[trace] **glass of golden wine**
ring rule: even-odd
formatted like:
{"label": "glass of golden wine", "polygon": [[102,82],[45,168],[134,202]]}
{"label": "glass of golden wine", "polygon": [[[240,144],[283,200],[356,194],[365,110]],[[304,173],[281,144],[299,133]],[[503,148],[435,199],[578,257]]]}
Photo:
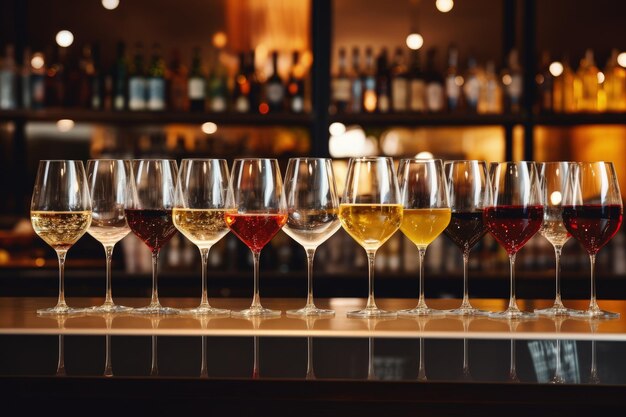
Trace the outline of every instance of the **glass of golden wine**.
{"label": "glass of golden wine", "polygon": [[399,311],[397,315],[410,317],[427,315],[444,314],[441,310],[432,309],[427,306],[424,293],[424,260],[427,248],[447,227],[451,218],[451,211],[448,198],[447,185],[441,160],[402,159],[398,169],[398,175],[401,193],[401,201],[404,210],[402,219],[401,230],[410,241],[417,246],[419,257],[419,296],[418,303],[415,308]]}
{"label": "glass of golden wine", "polygon": [[374,269],[376,252],[399,228],[402,221],[403,212],[397,180],[394,170],[393,159],[385,157],[350,158],[348,172],[343,196],[339,209],[339,217],[343,227],[351,237],[365,249],[368,259],[368,298],[366,307],[360,310],[348,312],[346,316],[354,318],[367,318],[396,317],[397,313],[393,311],[386,311],[378,308],[375,302],[374,293]]}
{"label": "glass of golden wine", "polygon": [[62,160],[44,160],[39,163],[31,204],[31,222],[36,233],[49,245],[56,251],[59,263],[59,288],[58,301],[55,307],[37,310],[38,314],[53,315],[79,313],[83,310],[71,308],[65,302],[64,277],[64,267],[67,252],[83,235],[89,227],[92,219],[91,202],[84,167],[82,161]]}

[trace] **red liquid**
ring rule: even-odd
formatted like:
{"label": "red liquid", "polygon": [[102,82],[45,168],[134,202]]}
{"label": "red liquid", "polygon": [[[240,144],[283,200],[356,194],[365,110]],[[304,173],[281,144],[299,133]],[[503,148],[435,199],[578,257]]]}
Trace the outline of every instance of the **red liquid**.
{"label": "red liquid", "polygon": [[583,205],[581,206],[563,206],[563,223],[572,236],[580,242],[590,255],[595,255],[618,231],[622,222],[622,207],[618,205]]}
{"label": "red liquid", "polygon": [[263,248],[278,232],[287,221],[287,214],[249,214],[225,213],[225,219],[226,223],[234,234],[254,252],[260,252]]}
{"label": "red liquid", "polygon": [[462,251],[469,251],[484,235],[487,232],[483,220],[483,211],[475,211],[473,212],[452,212],[451,216],[451,220],[444,232]]}
{"label": "red liquid", "polygon": [[505,206],[489,207],[484,210],[484,221],[487,229],[498,242],[502,245],[509,255],[513,255],[522,248],[529,239],[540,229],[543,219],[543,207],[539,205],[535,206]]}
{"label": "red liquid", "polygon": [[153,253],[158,252],[172,237],[177,231],[172,221],[172,209],[126,209],[125,212],[128,224],[133,233],[147,245]]}

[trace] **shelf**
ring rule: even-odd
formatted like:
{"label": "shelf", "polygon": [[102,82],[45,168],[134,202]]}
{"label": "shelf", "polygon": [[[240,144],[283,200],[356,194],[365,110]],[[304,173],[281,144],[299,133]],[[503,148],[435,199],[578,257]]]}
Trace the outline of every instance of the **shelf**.
{"label": "shelf", "polygon": [[175,111],[151,112],[146,111],[136,112],[126,111],[122,112],[108,111],[97,111],[85,109],[67,108],[51,108],[40,110],[8,110],[0,111],[0,120],[9,121],[21,120],[28,122],[55,122],[60,119],[71,119],[76,122],[97,123],[119,125],[164,124],[201,124],[205,122],[212,122],[223,125],[242,126],[294,126],[309,127],[314,117],[310,114],[277,113],[264,115],[259,114],[235,113],[173,112]]}
{"label": "shelf", "polygon": [[339,114],[330,116],[330,122],[339,122],[350,125],[354,124],[371,127],[398,126],[408,126],[412,127],[425,126],[496,126],[521,124],[525,119],[523,115],[519,114],[471,114],[425,113],[406,113],[370,114],[364,113],[362,114]]}
{"label": "shelf", "polygon": [[556,114],[540,114],[533,117],[533,125],[550,126],[567,126],[588,125],[601,124],[599,125],[622,124],[626,124],[626,112],[620,113],[578,113]]}

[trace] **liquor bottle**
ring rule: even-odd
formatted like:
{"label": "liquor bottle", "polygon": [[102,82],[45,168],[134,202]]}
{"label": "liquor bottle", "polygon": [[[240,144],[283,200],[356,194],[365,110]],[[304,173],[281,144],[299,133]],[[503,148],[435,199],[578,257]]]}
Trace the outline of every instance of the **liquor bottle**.
{"label": "liquor bottle", "polygon": [[538,96],[539,111],[543,113],[550,113],[554,110],[552,108],[553,98],[553,86],[554,82],[553,77],[549,70],[550,62],[550,58],[549,53],[544,51],[541,61],[539,73],[536,76],[536,82],[538,86]]}
{"label": "liquor bottle", "polygon": [[105,81],[103,75],[100,70],[100,49],[98,44],[94,44],[91,50],[92,59],[91,61],[90,76],[89,82],[90,86],[90,99],[89,97],[90,107],[94,110],[101,110],[104,106],[104,95],[105,91],[104,84]]}
{"label": "liquor bottle", "polygon": [[129,72],[128,85],[128,106],[129,110],[136,111],[145,110],[147,105],[146,100],[147,96],[146,89],[146,76],[144,67],[143,52],[143,46],[141,43],[137,43],[135,49],[136,49],[133,63]]}
{"label": "liquor bottle", "polygon": [[207,88],[206,84],[206,80],[202,70],[201,51],[199,47],[195,47],[193,52],[193,56],[188,79],[188,85],[189,105],[190,111],[194,112],[201,111],[205,111],[206,93]]}
{"label": "liquor bottle", "polygon": [[426,112],[426,82],[422,71],[420,58],[419,54],[420,54],[419,50],[415,50],[413,53],[411,65],[409,87],[409,110],[415,112]]}
{"label": "liquor bottle", "polygon": [[436,49],[432,48],[427,53],[427,68],[425,77],[426,81],[426,102],[428,111],[433,112],[441,112],[444,108],[445,104],[444,99],[444,93],[443,78],[436,68],[435,60],[436,56]]}
{"label": "liquor bottle", "polygon": [[70,90],[75,89],[76,96],[74,105],[77,105],[82,108],[91,108],[92,90],[92,81],[95,71],[95,66],[93,56],[93,51],[91,45],[85,44],[82,48],[81,56],[77,66],[77,70],[70,70],[70,79],[74,78],[75,87],[70,83],[68,87]]}
{"label": "liquor bottle", "polygon": [[350,105],[349,112],[357,114],[363,112],[363,92],[364,74],[361,70],[360,61],[360,53],[358,47],[353,47],[351,59],[352,66],[351,77]]}
{"label": "liquor bottle", "polygon": [[392,108],[394,112],[406,112],[408,108],[408,72],[402,47],[398,47],[395,51],[391,74],[391,86]]}
{"label": "liquor bottle", "polygon": [[31,78],[32,74],[31,57],[31,51],[28,47],[24,49],[23,56],[23,61],[21,69],[20,77],[21,95],[21,99],[20,104],[22,108],[27,109],[32,108],[32,97]]}
{"label": "liquor bottle", "polygon": [[480,76],[475,58],[469,56],[468,61],[468,67],[463,88],[466,106],[469,113],[476,113],[478,109],[478,104],[480,93]]}
{"label": "liquor bottle", "polygon": [[380,113],[388,113],[391,107],[390,86],[390,73],[388,63],[388,54],[386,48],[383,48],[380,53],[377,59],[376,84],[377,106],[377,111]]}
{"label": "liquor bottle", "polygon": [[346,51],[343,47],[339,49],[338,66],[337,74],[333,77],[331,86],[332,92],[331,94],[333,107],[336,113],[344,113],[347,111],[350,100],[351,92],[351,83],[346,70]]}
{"label": "liquor bottle", "polygon": [[374,66],[374,62],[373,51],[371,47],[367,47],[365,51],[365,70],[363,80],[363,104],[362,106],[365,112],[372,113],[377,109],[376,78],[376,74]]}
{"label": "liquor bottle", "polygon": [[41,109],[45,107],[46,80],[45,57],[41,53],[42,60],[41,65],[37,67],[32,67],[32,72],[30,76],[30,89],[31,105],[33,109]]}
{"label": "liquor bottle", "polygon": [[284,110],[285,94],[285,86],[278,72],[278,51],[272,51],[272,75],[267,80],[265,86],[265,95],[269,108],[269,112],[279,112]]}
{"label": "liquor bottle", "polygon": [[458,50],[455,45],[450,45],[448,53],[448,68],[446,73],[445,84],[446,93],[448,109],[449,112],[455,112],[459,110],[461,95],[461,84],[459,79],[458,64]]}
{"label": "liquor bottle", "polygon": [[485,76],[481,84],[481,92],[479,100],[478,109],[478,113],[501,113],[502,109],[502,91],[495,69],[495,63],[492,61],[488,61],[486,67]]}
{"label": "liquor bottle", "polygon": [[610,57],[605,68],[605,75],[604,88],[606,92],[607,106],[608,111],[618,112],[626,110],[626,69],[617,64],[618,50],[613,49]]}
{"label": "liquor bottle", "polygon": [[89,88],[88,83],[86,80],[86,75],[82,73],[81,63],[82,57],[77,54],[68,54],[67,65],[65,65],[65,96],[62,105],[66,107],[87,107],[86,102],[90,92],[82,90],[83,86]]}
{"label": "liquor bottle", "polygon": [[182,63],[180,52],[176,47],[171,53],[171,58],[168,71],[168,75],[169,89],[168,93],[169,104],[168,109],[176,111],[186,111],[189,109],[188,90],[187,68]]}
{"label": "liquor bottle", "polygon": [[53,54],[47,54],[48,56],[52,55],[51,63],[46,71],[45,90],[46,107],[57,107],[62,106],[65,101],[65,63],[66,49],[62,47],[55,48]]}
{"label": "liquor bottle", "polygon": [[563,73],[561,74],[562,82],[562,87],[563,91],[562,96],[562,110],[567,113],[571,113],[576,111],[576,75],[569,63],[569,59],[566,55],[563,59]]}
{"label": "liquor bottle", "polygon": [[298,51],[294,49],[292,56],[292,63],[290,75],[287,85],[287,90],[289,102],[289,110],[294,113],[301,113],[304,109],[304,90],[303,67],[299,65],[300,56]]}
{"label": "liquor bottle", "polygon": [[5,57],[0,68],[0,109],[6,110],[15,109],[17,106],[17,68],[15,62],[13,45],[7,43],[5,51]]}
{"label": "liquor bottle", "polygon": [[220,58],[222,50],[218,49],[214,56],[212,68],[209,80],[208,91],[209,89],[209,107],[212,112],[223,112],[227,110],[228,102],[228,71],[222,63]]}
{"label": "liquor bottle", "polygon": [[127,94],[128,88],[127,86],[128,68],[125,51],[125,45],[122,41],[117,44],[117,57],[112,71],[113,93],[112,91],[113,99],[113,109],[119,111],[125,110],[127,107]]}
{"label": "liquor bottle", "polygon": [[165,97],[165,64],[162,58],[159,44],[154,44],[150,67],[148,72],[147,85],[147,109],[153,111],[160,111],[165,110],[165,106],[166,102]]}
{"label": "liquor bottle", "polygon": [[517,113],[521,110],[523,86],[522,70],[519,64],[519,58],[517,53],[517,49],[512,49],[508,57],[508,75],[510,78],[505,86],[505,106],[508,113]]}
{"label": "liquor bottle", "polygon": [[581,61],[577,74],[579,81],[580,96],[578,110],[583,111],[593,112],[597,111],[598,83],[598,69],[595,65],[593,50],[587,49],[584,57]]}
{"label": "liquor bottle", "polygon": [[250,82],[248,78],[246,64],[246,56],[244,52],[239,53],[239,71],[235,77],[234,98],[233,96],[235,112],[244,113],[250,112],[251,108],[250,103]]}
{"label": "liquor bottle", "polygon": [[259,105],[261,104],[262,94],[262,86],[257,75],[256,66],[255,50],[254,49],[249,52],[249,59],[247,72],[247,76],[249,81],[250,87],[249,102],[250,100],[250,108],[252,112],[259,112]]}

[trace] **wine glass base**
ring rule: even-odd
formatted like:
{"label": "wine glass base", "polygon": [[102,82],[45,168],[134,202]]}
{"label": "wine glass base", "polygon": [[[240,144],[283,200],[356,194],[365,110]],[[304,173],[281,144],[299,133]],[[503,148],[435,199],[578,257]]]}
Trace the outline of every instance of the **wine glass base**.
{"label": "wine glass base", "polygon": [[397,318],[397,311],[391,311],[383,310],[376,307],[373,308],[367,308],[360,310],[347,312],[347,317],[352,318],[383,318],[381,317],[390,318]]}
{"label": "wine glass base", "polygon": [[599,309],[590,309],[592,310],[578,311],[580,312],[570,314],[570,317],[586,319],[615,319],[620,317],[620,314]]}
{"label": "wine glass base", "polygon": [[306,317],[310,316],[321,317],[327,317],[335,315],[335,311],[327,309],[321,309],[314,306],[312,307],[305,307],[300,309],[294,310],[290,310],[286,311],[287,316]]}
{"label": "wine glass base", "polygon": [[522,311],[517,309],[512,309],[510,308],[506,310],[501,312],[494,312],[489,314],[488,317],[494,319],[514,320],[523,319],[535,319],[537,318],[536,314],[529,312]]}
{"label": "wine glass base", "polygon": [[133,314],[146,315],[176,315],[180,314],[181,310],[176,308],[164,307],[159,304],[155,305],[150,305],[145,307],[133,309]]}
{"label": "wine glass base", "polygon": [[534,312],[537,315],[547,317],[566,317],[571,316],[585,312],[581,310],[572,309],[562,306],[553,306],[553,307],[542,309],[535,309]]}
{"label": "wine glass base", "polygon": [[188,309],[184,309],[180,310],[179,314],[184,315],[197,315],[221,317],[227,317],[231,315],[231,311],[227,309],[214,308],[209,306],[197,306],[199,307]]}
{"label": "wine glass base", "polygon": [[433,316],[443,315],[447,314],[446,311],[433,309],[428,307],[415,307],[417,308],[401,310],[397,312],[399,317],[412,317]]}
{"label": "wine glass base", "polygon": [[81,310],[85,313],[106,314],[123,313],[130,312],[135,309],[131,307],[112,304],[104,304],[100,306],[89,307]]}
{"label": "wine glass base", "polygon": [[280,310],[273,310],[261,307],[252,307],[247,309],[239,311],[235,311],[231,312],[231,316],[236,317],[242,318],[257,317],[280,317],[282,313]]}
{"label": "wine glass base", "polygon": [[445,315],[460,316],[487,316],[492,313],[492,312],[476,308],[469,306],[471,307],[458,307],[460,308],[445,311]]}
{"label": "wine glass base", "polygon": [[64,305],[59,305],[50,308],[38,309],[37,312],[38,315],[63,315],[82,314],[84,309],[78,308],[73,308],[63,304]]}

